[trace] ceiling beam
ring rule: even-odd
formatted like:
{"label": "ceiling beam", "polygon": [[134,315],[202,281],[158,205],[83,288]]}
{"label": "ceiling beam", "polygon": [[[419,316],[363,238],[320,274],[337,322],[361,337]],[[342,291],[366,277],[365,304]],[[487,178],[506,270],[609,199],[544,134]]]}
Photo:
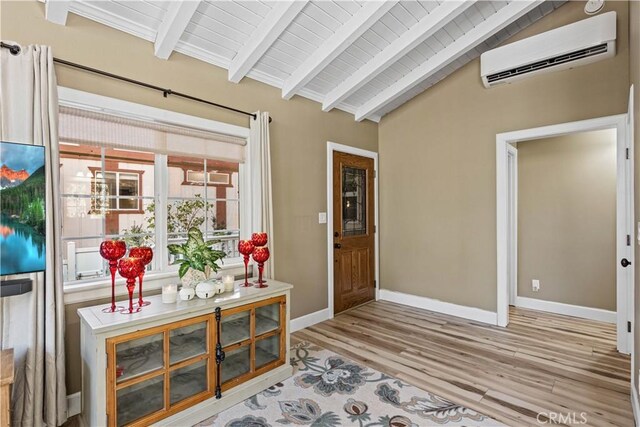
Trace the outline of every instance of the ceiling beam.
{"label": "ceiling beam", "polygon": [[544,0],[526,1],[513,1],[460,37],[393,84],[379,93],[356,110],[355,118],[358,122],[367,118],[414,87],[433,75],[464,54],[541,4]]}
{"label": "ceiling beam", "polygon": [[282,95],[283,99],[289,99],[310,81],[385,14],[396,4],[397,0],[389,0],[385,1],[369,1],[346,22],[300,65],[284,83]]}
{"label": "ceiling beam", "polygon": [[45,4],[45,16],[48,21],[61,25],[66,25],[67,15],[68,17],[69,5],[70,1],[66,0],[47,0]]}
{"label": "ceiling beam", "polygon": [[194,14],[200,4],[200,0],[187,0],[183,1],[174,1],[170,2],[169,6],[158,29],[154,45],[155,56],[162,59],[168,59],[175,48],[179,40]]}
{"label": "ceiling beam", "polygon": [[441,29],[473,4],[475,0],[467,1],[448,1],[443,3],[415,24],[354,73],[329,92],[324,99],[322,109],[328,111],[334,108],[398,60]]}
{"label": "ceiling beam", "polygon": [[277,1],[271,10],[252,33],[248,41],[236,54],[230,64],[229,69],[229,75],[228,79],[237,84],[253,67],[307,4],[307,0]]}

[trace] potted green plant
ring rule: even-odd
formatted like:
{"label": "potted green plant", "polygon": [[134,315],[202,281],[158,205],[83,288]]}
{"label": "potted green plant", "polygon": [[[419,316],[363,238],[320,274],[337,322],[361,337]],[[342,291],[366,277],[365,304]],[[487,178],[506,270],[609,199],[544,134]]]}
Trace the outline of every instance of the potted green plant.
{"label": "potted green plant", "polygon": [[[211,246],[220,241],[205,241],[201,231],[195,227],[191,227],[188,231],[186,243],[180,244],[174,244],[168,245],[168,252],[176,256],[176,261],[172,264],[180,264],[178,273],[185,287],[192,287],[200,281],[209,279],[212,273],[216,273],[220,267],[218,264],[226,255],[223,251],[212,249]],[[199,276],[193,272],[200,272]],[[189,274],[193,277],[186,278]]]}

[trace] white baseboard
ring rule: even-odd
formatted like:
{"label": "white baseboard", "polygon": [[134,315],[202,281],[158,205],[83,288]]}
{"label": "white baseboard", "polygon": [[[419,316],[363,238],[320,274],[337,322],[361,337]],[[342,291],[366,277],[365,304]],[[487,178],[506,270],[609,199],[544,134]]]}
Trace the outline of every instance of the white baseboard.
{"label": "white baseboard", "polygon": [[67,411],[68,417],[72,417],[81,413],[81,392],[77,392],[66,396],[67,402]]}
{"label": "white baseboard", "polygon": [[329,308],[326,308],[294,319],[290,321],[291,332],[294,332],[324,321],[330,319],[330,313]]}
{"label": "white baseboard", "polygon": [[640,403],[638,393],[635,385],[632,384],[631,389],[631,400],[633,412],[635,423],[636,426],[640,426]]}
{"label": "white baseboard", "polygon": [[516,307],[519,307],[549,312],[599,321],[615,324],[617,320],[617,313],[613,311],[555,302],[526,297],[516,296]]}
{"label": "white baseboard", "polygon": [[389,290],[380,289],[380,299],[409,306],[463,318],[493,325],[497,325],[497,313],[473,307],[465,306],[420,296],[413,295]]}

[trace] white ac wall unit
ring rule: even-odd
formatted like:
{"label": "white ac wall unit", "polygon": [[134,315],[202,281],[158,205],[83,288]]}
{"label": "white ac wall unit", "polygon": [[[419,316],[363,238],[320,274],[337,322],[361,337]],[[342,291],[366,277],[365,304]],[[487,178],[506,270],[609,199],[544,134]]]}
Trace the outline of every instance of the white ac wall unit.
{"label": "white ac wall unit", "polygon": [[615,55],[616,25],[616,12],[612,11],[521,40],[486,52],[481,55],[481,76],[484,86],[488,88],[499,84],[508,83],[542,73],[562,70],[592,63]]}

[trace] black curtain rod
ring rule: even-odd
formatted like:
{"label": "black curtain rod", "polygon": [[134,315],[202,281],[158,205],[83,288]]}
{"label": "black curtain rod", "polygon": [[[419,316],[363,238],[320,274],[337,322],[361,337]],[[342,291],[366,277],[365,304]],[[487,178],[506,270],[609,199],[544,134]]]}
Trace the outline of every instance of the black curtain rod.
{"label": "black curtain rod", "polygon": [[[241,114],[249,116],[256,120],[256,114],[237,109],[200,98],[147,83],[122,76],[79,64],[53,57],[54,64],[55,63],[111,78],[162,92],[165,98],[171,95],[206,104],[215,107],[224,109]],[[19,45],[7,44],[0,41],[0,46],[9,50],[12,55],[16,55],[20,53],[21,49]],[[269,123],[273,119],[269,117]]]}

